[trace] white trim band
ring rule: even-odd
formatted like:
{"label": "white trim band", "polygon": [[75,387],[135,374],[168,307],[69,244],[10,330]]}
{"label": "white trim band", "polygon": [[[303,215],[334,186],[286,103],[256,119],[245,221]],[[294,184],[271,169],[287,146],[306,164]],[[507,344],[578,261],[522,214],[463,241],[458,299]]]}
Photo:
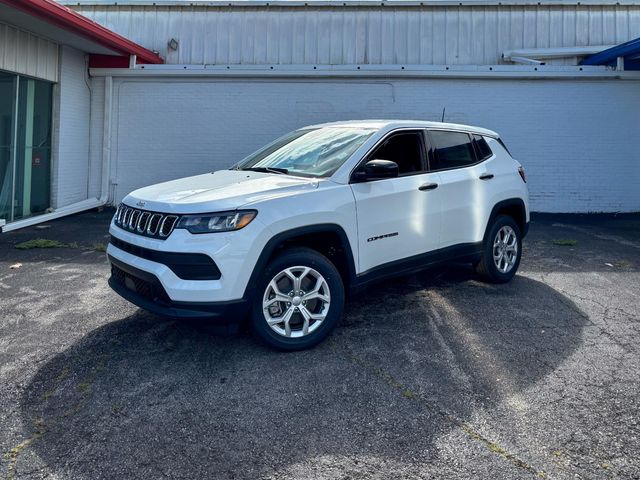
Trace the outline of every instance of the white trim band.
{"label": "white trim band", "polygon": [[65,216],[96,208],[105,205],[105,202],[98,199],[89,199],[68,206],[59,208],[52,212],[34,216],[12,222],[0,227],[0,232],[4,233],[14,230],[31,226],[59,218]]}
{"label": "white trim band", "polygon": [[452,66],[440,65],[188,65],[166,64],[164,65],[138,65],[135,69],[101,68],[90,69],[90,75],[98,77],[138,77],[142,78],[179,77],[262,78],[379,78],[383,79],[394,78],[524,78],[528,79],[569,78],[599,78],[640,80],[640,72],[620,71],[604,66],[517,65]]}
{"label": "white trim band", "polygon": [[62,5],[75,6],[119,7],[124,6],[172,7],[253,7],[359,7],[363,8],[382,7],[407,7],[458,6],[473,7],[496,6],[504,7],[515,6],[595,6],[618,5],[637,5],[637,0],[512,0],[377,0],[254,0],[58,0]]}

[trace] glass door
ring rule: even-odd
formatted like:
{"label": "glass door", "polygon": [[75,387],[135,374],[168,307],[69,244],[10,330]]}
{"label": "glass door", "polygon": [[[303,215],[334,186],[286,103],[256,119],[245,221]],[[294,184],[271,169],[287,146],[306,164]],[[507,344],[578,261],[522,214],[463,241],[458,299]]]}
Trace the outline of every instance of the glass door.
{"label": "glass door", "polygon": [[4,219],[8,222],[12,220],[13,176],[13,146],[15,142],[15,124],[17,92],[17,76],[0,72],[0,220]]}
{"label": "glass door", "polygon": [[46,211],[50,204],[50,156],[52,87],[50,83],[27,78],[20,76],[18,92],[18,111],[14,201],[13,211],[15,219],[23,218]]}
{"label": "glass door", "polygon": [[11,74],[0,72],[0,219],[4,219],[8,222],[45,212],[50,204],[52,83]]}

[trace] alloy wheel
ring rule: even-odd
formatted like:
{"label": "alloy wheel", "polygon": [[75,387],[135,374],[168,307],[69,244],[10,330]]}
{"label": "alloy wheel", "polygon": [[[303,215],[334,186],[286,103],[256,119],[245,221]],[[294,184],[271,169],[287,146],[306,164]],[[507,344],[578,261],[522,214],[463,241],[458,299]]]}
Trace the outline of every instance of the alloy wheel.
{"label": "alloy wheel", "polygon": [[493,255],[494,263],[499,272],[506,274],[514,267],[518,257],[518,241],[516,232],[511,226],[505,225],[499,229],[494,240],[493,247]]}
{"label": "alloy wheel", "polygon": [[319,328],[328,313],[331,299],[328,283],[322,275],[314,269],[306,266],[292,266],[281,271],[268,283],[263,296],[263,315],[270,328],[279,335],[292,338],[299,338],[310,334]]}

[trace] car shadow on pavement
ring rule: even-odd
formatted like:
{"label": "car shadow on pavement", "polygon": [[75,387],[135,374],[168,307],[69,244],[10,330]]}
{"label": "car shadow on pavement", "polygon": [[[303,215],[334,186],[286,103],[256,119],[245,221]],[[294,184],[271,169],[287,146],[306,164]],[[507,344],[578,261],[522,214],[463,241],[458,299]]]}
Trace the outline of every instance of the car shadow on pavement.
{"label": "car shadow on pavement", "polygon": [[[387,282],[351,299],[341,325],[328,341],[307,352],[283,353],[264,348],[248,335],[222,336],[208,334],[190,325],[140,312],[97,328],[65,351],[41,365],[20,401],[26,435],[38,456],[53,471],[67,478],[159,477],[200,478],[289,478],[347,477],[369,472],[376,478],[432,474],[444,476],[458,464],[441,461],[443,437],[460,435],[476,447],[463,454],[464,444],[457,443],[460,455],[495,457],[516,475],[522,469],[536,470],[522,459],[520,465],[473,430],[473,412],[515,402],[526,403],[526,392],[561,365],[581,343],[581,332],[588,320],[570,300],[544,284],[520,275],[507,285],[486,285],[475,280],[467,267],[452,267]],[[479,463],[477,476],[489,475]]]}

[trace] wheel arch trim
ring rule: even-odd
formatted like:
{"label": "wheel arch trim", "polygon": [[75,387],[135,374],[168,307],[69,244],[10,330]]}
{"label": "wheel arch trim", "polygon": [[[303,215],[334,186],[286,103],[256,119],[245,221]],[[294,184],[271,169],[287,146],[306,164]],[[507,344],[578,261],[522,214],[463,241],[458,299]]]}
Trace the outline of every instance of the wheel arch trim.
{"label": "wheel arch trim", "polygon": [[342,280],[346,283],[351,283],[356,276],[355,267],[355,261],[352,247],[348,237],[345,231],[340,225],[331,223],[324,223],[298,227],[281,232],[273,236],[266,244],[263,248],[254,267],[244,291],[243,298],[249,299],[255,291],[255,285],[261,272],[264,271],[268,261],[279,246],[286,241],[312,234],[325,233],[332,233],[337,235],[347,258],[347,263],[348,277]]}
{"label": "wheel arch trim", "polygon": [[514,197],[497,202],[493,207],[487,221],[483,238],[483,241],[486,241],[486,238],[491,226],[501,210],[511,207],[515,207],[522,212],[521,213],[523,221],[521,234],[523,239],[526,235],[528,230],[529,222],[527,222],[526,212],[527,212],[524,200],[521,198]]}

